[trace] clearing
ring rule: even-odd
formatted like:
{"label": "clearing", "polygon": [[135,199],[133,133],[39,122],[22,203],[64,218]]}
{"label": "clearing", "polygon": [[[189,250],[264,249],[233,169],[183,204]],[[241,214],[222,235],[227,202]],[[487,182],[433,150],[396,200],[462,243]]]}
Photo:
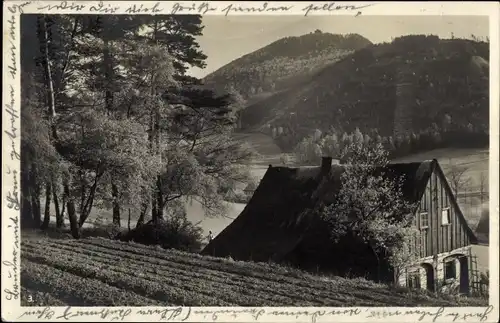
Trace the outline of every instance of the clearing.
{"label": "clearing", "polygon": [[[238,262],[227,259],[216,258],[98,238],[77,240],[51,240],[31,237],[22,241],[21,266],[22,306],[154,306],[351,306],[487,306],[487,301],[482,299],[445,296],[438,298],[422,292],[410,292],[404,289],[396,289],[361,279],[313,276],[304,272],[267,263]],[[34,302],[26,302],[31,297]]]}

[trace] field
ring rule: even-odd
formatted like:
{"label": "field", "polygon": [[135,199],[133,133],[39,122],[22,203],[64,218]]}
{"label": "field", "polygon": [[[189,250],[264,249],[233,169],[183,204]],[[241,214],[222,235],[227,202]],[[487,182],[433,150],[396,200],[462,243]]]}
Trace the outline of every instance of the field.
{"label": "field", "polygon": [[[97,238],[74,240],[48,239],[23,233],[22,254],[22,299],[24,305],[70,305],[74,306],[113,305],[142,306],[146,305],[235,306],[465,306],[484,306],[486,301],[475,299],[443,297],[439,298],[420,292],[410,292],[404,289],[394,289],[361,279],[350,279],[314,276],[300,271],[271,264],[246,263],[179,252]],[[483,150],[462,150],[442,149],[402,158],[401,162],[437,158],[446,172],[450,163],[469,166],[466,175],[474,185],[482,172],[488,172],[488,152]],[[280,164],[280,152],[266,135],[241,134],[240,139],[247,141],[261,154],[250,166],[253,175],[258,181],[263,177],[269,164]],[[227,217],[207,218],[200,204],[195,201],[186,205],[189,220],[200,223],[206,234],[210,230],[217,236],[243,209],[246,204],[230,203]],[[473,253],[478,256],[478,269],[484,273],[488,268],[488,246],[474,246]],[[472,199],[474,206],[469,208],[467,203],[459,203],[473,230],[478,219],[472,210],[482,206]],[[105,223],[111,221],[111,211],[95,208],[89,219],[89,225],[99,218]],[[122,216],[122,228],[127,226],[127,213],[125,209]],[[135,226],[136,215],[132,212],[132,226]],[[31,296],[32,302],[27,302],[27,295]],[[293,166],[293,158],[288,165]]]}
{"label": "field", "polygon": [[394,289],[361,279],[347,279],[335,277],[312,276],[304,272],[271,264],[238,262],[226,259],[208,257],[171,250],[160,249],[99,238],[77,240],[52,240],[31,238],[22,240],[21,266],[22,306],[32,305],[110,306],[182,305],[187,306],[486,306],[486,300],[469,298],[435,297],[423,293],[411,293],[403,289]]}

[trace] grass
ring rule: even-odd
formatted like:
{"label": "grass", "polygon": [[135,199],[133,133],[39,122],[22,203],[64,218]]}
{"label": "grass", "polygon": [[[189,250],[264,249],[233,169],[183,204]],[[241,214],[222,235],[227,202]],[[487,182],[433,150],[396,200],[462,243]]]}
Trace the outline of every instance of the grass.
{"label": "grass", "polygon": [[31,237],[22,241],[21,265],[22,304],[44,306],[70,305],[75,306],[134,306],[157,305],[212,306],[439,306],[486,306],[486,300],[470,298],[438,298],[423,292],[411,292],[405,289],[397,289],[360,279],[347,279],[336,277],[315,276],[299,270],[268,263],[241,262],[145,246],[133,243],[126,243],[99,238],[75,240],[61,240]]}

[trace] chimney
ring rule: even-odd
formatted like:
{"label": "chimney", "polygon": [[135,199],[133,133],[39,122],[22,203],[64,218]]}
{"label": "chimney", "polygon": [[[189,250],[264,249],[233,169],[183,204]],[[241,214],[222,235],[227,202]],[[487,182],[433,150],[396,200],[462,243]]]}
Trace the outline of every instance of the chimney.
{"label": "chimney", "polygon": [[323,173],[325,174],[330,172],[332,164],[332,157],[322,157],[321,168],[321,173]]}

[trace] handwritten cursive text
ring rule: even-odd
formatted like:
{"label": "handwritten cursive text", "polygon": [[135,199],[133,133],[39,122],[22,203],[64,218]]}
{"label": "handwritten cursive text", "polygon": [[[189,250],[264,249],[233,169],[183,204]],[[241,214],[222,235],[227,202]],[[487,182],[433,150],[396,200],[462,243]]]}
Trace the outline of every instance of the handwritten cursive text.
{"label": "handwritten cursive text", "polygon": [[373,4],[361,5],[355,6],[357,5],[338,5],[334,2],[329,2],[331,3],[317,4],[310,4],[303,8],[302,11],[305,11],[304,16],[308,16],[309,13],[316,12],[321,12],[344,11],[357,11],[355,16],[359,16],[361,13],[361,9],[371,6],[373,6]]}
{"label": "handwritten cursive text", "polygon": [[229,4],[228,6],[221,10],[227,17],[231,12],[236,13],[269,12],[273,12],[277,13],[282,12],[286,12],[292,9],[294,6],[277,6],[271,5],[267,2],[265,2],[260,6],[245,6],[234,4]]}

